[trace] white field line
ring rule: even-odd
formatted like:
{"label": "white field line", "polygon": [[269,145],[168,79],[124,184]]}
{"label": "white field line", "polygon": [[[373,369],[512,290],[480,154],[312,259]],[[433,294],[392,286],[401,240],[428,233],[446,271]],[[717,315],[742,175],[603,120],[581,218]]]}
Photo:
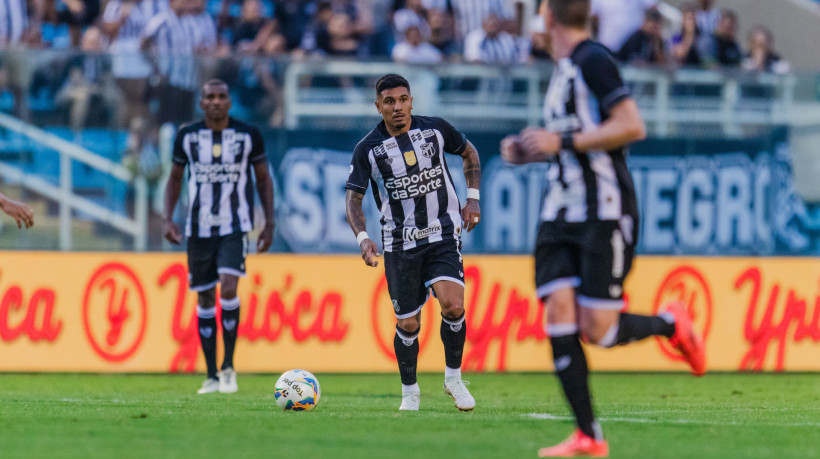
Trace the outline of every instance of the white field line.
{"label": "white field line", "polygon": [[[758,426],[763,425],[767,426],[790,427],[820,427],[820,422],[757,422],[741,423],[733,421],[714,421],[702,420],[680,419],[668,419],[662,420],[643,418],[622,417],[618,416],[616,417],[602,417],[596,418],[602,422],[618,422],[629,423],[652,424],[678,424],[701,425],[718,425],[723,426],[727,425],[750,426]],[[555,415],[544,413],[528,413],[521,416],[542,420],[549,420],[572,421],[575,417],[564,415]]]}

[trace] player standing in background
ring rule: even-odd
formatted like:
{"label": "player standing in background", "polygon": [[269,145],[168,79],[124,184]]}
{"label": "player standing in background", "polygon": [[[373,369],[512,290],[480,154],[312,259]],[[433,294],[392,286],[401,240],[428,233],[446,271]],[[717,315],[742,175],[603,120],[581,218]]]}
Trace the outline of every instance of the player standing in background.
{"label": "player standing in background", "polygon": [[[274,232],[273,189],[262,137],[258,129],[228,117],[231,101],[227,84],[220,80],[210,80],[202,86],[200,105],[205,114],[205,120],[185,125],[179,129],[174,144],[172,169],[166,186],[164,202],[164,237],[173,244],[180,244],[182,239],[179,228],[173,221],[173,214],[180,194],[185,166],[189,167],[188,190],[188,210],[185,230],[190,289],[198,293],[197,315],[199,335],[207,366],[207,378],[197,393],[203,394],[213,392],[232,393],[238,390],[233,361],[239,318],[238,277],[245,277],[245,262],[248,246],[247,233],[253,229],[253,212],[254,208],[252,170],[256,178],[256,188],[263,208],[265,221],[257,243],[257,253],[263,253],[270,247]],[[221,372],[216,369],[216,284],[220,283],[221,315],[225,352]]]}
{"label": "player standing in background", "polygon": [[588,368],[581,340],[604,347],[611,347],[658,335],[670,338],[671,344],[684,355],[695,376],[705,373],[705,352],[700,337],[694,333],[691,318],[682,304],[674,303],[658,316],[643,316],[623,312],[623,282],[631,267],[638,231],[638,209],[633,183],[626,164],[627,145],[645,137],[645,128],[635,103],[631,98],[609,51],[602,45],[590,40],[587,28],[590,0],[548,0],[546,27],[552,39],[552,55],[558,59],[545,99],[545,129],[526,128],[520,135],[505,138],[501,146],[503,158],[512,163],[549,162],[549,191],[544,200],[535,251],[536,292],[547,308],[547,331],[552,347],[555,370],[577,421],[578,430],[563,443],[538,451],[541,457],[588,455],[607,456],[608,446],[594,417],[588,383]]}
{"label": "player standing in background", "polygon": [[27,205],[21,202],[11,199],[0,193],[0,209],[16,221],[18,228],[22,228],[24,225],[26,229],[34,226],[34,215],[32,209]]}
{"label": "player standing in background", "polygon": [[[480,167],[478,152],[464,135],[442,118],[412,116],[412,98],[408,81],[396,73],[381,76],[376,85],[376,107],[383,119],[355,148],[346,189],[346,212],[366,265],[377,267],[378,247],[366,232],[362,201],[368,187],[372,183],[374,199],[382,214],[382,239],[385,255],[385,271],[388,288],[397,320],[394,348],[402,382],[402,402],[399,410],[419,410],[420,392],[416,376],[421,310],[428,298],[431,286],[441,306],[442,318],[440,333],[444,346],[446,362],[444,388],[454,399],[455,406],[463,411],[471,411],[476,403],[461,378],[461,363],[466,334],[464,303],[464,278],[459,235],[463,226],[469,233],[480,221],[479,197]],[[468,189],[465,206],[461,209],[444,156],[444,152],[461,156]]]}

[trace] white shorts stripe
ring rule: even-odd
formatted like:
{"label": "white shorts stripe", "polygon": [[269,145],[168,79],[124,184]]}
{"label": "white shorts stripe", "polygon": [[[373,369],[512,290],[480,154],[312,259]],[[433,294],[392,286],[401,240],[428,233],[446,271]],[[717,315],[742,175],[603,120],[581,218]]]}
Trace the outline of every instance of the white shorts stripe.
{"label": "white shorts stripe", "polygon": [[450,281],[458,284],[462,286],[462,287],[466,287],[465,286],[464,282],[459,279],[448,276],[440,276],[426,282],[425,283],[425,287],[429,287],[434,284],[440,281]]}
{"label": "white shorts stripe", "polygon": [[577,303],[581,306],[591,309],[606,310],[619,310],[623,308],[625,302],[621,299],[615,300],[593,298],[581,295],[577,295]]}
{"label": "white shorts stripe", "polygon": [[219,267],[216,271],[220,274],[227,274],[232,275],[238,277],[246,277],[246,273],[240,271],[233,268],[225,267]]}
{"label": "white shorts stripe", "polygon": [[[400,315],[396,313],[396,318],[399,319],[403,319],[407,318],[412,317],[419,313],[420,311],[426,303],[426,302],[421,305],[415,310],[409,313]],[[429,299],[429,294],[428,297]]]}
{"label": "white shorts stripe", "polygon": [[209,290],[215,287],[218,282],[216,280],[206,284],[193,286],[193,285],[189,287],[190,290],[200,292]]}
{"label": "white shorts stripe", "polygon": [[559,278],[551,281],[536,288],[536,294],[538,298],[542,299],[560,289],[565,288],[576,288],[580,285],[581,281],[580,277],[574,276],[573,277]]}

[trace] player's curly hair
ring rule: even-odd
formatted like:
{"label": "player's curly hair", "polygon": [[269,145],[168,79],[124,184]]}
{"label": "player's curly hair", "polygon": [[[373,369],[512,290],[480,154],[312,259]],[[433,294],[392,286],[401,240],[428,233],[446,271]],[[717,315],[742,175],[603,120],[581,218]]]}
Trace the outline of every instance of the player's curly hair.
{"label": "player's curly hair", "polygon": [[400,87],[405,87],[410,93],[410,87],[409,83],[405,78],[400,75],[391,73],[384,75],[378,79],[375,87],[377,96],[381,94],[382,91],[389,89]]}

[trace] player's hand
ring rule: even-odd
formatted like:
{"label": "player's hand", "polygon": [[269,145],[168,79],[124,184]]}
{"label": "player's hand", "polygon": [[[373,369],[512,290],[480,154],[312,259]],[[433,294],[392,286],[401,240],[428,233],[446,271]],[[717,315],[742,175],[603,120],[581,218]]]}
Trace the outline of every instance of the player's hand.
{"label": "player's hand", "polygon": [[527,128],[521,131],[520,137],[524,152],[524,158],[529,162],[541,162],[546,161],[549,157],[558,153],[561,147],[561,138],[558,133],[552,132],[539,128]]}
{"label": "player's hand", "polygon": [[465,203],[464,207],[461,210],[461,215],[464,227],[468,233],[469,232],[476,227],[480,220],[481,214],[480,208],[478,200],[468,198]]}
{"label": "player's hand", "polygon": [[378,262],[377,258],[379,255],[378,248],[375,242],[372,239],[368,238],[362,241],[360,245],[361,252],[362,254],[362,258],[367,265],[373,267],[378,267]]}
{"label": "player's hand", "polygon": [[271,245],[272,244],[275,225],[274,221],[269,223],[266,223],[258,238],[257,243],[257,253],[262,253],[267,252]]}
{"label": "player's hand", "polygon": [[166,240],[173,244],[178,245],[181,243],[182,239],[180,231],[177,225],[173,221],[169,220],[164,220],[163,225],[163,233]]}
{"label": "player's hand", "polygon": [[520,135],[508,135],[500,142],[500,153],[503,160],[511,164],[526,164],[524,149]]}
{"label": "player's hand", "polygon": [[34,225],[33,212],[31,208],[25,204],[5,197],[0,200],[0,207],[5,213],[14,218],[19,229],[25,226],[25,228],[29,228]]}

